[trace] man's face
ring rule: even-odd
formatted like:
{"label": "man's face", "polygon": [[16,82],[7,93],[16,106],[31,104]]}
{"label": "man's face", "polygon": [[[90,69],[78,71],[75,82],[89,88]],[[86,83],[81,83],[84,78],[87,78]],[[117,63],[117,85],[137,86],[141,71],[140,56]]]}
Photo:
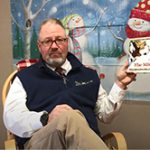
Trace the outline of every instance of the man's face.
{"label": "man's face", "polygon": [[44,59],[49,66],[54,67],[58,67],[62,65],[65,62],[68,51],[68,39],[65,33],[65,31],[61,26],[57,24],[53,24],[49,22],[47,22],[47,23],[43,25],[40,31],[39,36],[38,47],[43,59]]}

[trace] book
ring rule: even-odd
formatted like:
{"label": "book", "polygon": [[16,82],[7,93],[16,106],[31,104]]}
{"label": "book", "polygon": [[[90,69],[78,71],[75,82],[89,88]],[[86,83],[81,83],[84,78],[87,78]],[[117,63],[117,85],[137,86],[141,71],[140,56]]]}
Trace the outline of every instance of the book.
{"label": "book", "polygon": [[127,70],[128,72],[141,73],[150,73],[150,37],[146,37],[144,38],[136,38],[130,39],[128,47],[128,56],[129,66]]}

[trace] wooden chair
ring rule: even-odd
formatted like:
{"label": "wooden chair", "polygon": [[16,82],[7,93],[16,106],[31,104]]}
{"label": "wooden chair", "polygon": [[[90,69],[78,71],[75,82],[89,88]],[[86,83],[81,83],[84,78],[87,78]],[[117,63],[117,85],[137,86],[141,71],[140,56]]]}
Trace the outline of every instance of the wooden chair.
{"label": "wooden chair", "polygon": [[[106,134],[108,135],[103,136],[103,139],[106,144],[110,149],[117,150],[117,149],[120,150],[127,150],[127,146],[126,141],[123,134],[119,132],[112,132],[110,133]],[[12,80],[13,79],[15,74],[17,73],[18,69],[14,71],[7,77],[7,78],[4,83],[2,91],[2,99],[3,105],[4,107],[6,97],[11,84]],[[7,131],[7,140],[5,142],[5,149],[10,150],[14,150],[18,149],[14,136],[10,131]],[[24,65],[20,65],[23,66],[24,69]],[[32,62],[31,64],[33,64]]]}
{"label": "wooden chair", "polygon": [[[16,75],[17,70],[14,71],[8,76],[3,85],[2,92],[2,101],[4,107],[6,97],[11,84],[12,78],[13,80],[15,73]],[[18,149],[16,143],[14,136],[11,132],[7,130],[7,139],[4,143],[5,149],[8,150],[14,150]]]}

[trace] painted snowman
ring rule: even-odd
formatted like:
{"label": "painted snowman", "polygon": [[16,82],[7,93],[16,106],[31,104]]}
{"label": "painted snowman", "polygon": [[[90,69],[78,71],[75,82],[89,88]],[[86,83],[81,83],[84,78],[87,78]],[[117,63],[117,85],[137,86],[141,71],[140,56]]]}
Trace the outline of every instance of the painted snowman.
{"label": "painted snowman", "polygon": [[[125,52],[129,55],[129,53],[128,49],[130,45],[129,44],[131,40],[135,38],[150,37],[150,0],[141,0],[137,5],[137,6],[132,9],[127,23],[126,29],[126,33],[127,37],[124,43],[124,48]],[[136,77],[136,82],[129,85],[129,91],[135,92],[138,93],[149,93],[150,85],[147,84],[147,83],[149,80],[149,74],[138,74],[137,79]],[[147,85],[141,88],[140,84]],[[127,59],[128,58],[122,59],[125,59],[121,61],[123,61]],[[124,56],[126,57],[128,56]]]}
{"label": "painted snowman", "polygon": [[126,32],[127,38],[124,43],[124,49],[126,53],[128,53],[128,49],[130,40],[133,38],[150,37],[150,0],[143,0],[139,2],[136,7],[131,10],[130,16],[128,20],[126,28]]}
{"label": "painted snowman", "polygon": [[88,65],[95,65],[94,60],[91,54],[86,51],[87,47],[87,41],[88,41],[86,33],[85,25],[83,17],[78,14],[69,14],[69,15],[65,17],[61,20],[63,24],[67,30],[66,31],[69,36],[69,51],[75,55],[83,64]]}

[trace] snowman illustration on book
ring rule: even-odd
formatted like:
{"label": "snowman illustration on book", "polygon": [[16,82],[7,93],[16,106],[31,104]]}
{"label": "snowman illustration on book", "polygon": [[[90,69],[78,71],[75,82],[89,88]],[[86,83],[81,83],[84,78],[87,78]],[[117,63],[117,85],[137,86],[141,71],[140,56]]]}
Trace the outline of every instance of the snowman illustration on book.
{"label": "snowman illustration on book", "polygon": [[88,42],[87,32],[86,32],[84,20],[82,16],[78,14],[70,14],[66,16],[61,20],[63,24],[66,29],[66,31],[69,36],[69,51],[75,55],[83,64],[88,65],[94,65],[95,63],[93,57],[90,53],[86,51],[87,47],[87,40]]}

